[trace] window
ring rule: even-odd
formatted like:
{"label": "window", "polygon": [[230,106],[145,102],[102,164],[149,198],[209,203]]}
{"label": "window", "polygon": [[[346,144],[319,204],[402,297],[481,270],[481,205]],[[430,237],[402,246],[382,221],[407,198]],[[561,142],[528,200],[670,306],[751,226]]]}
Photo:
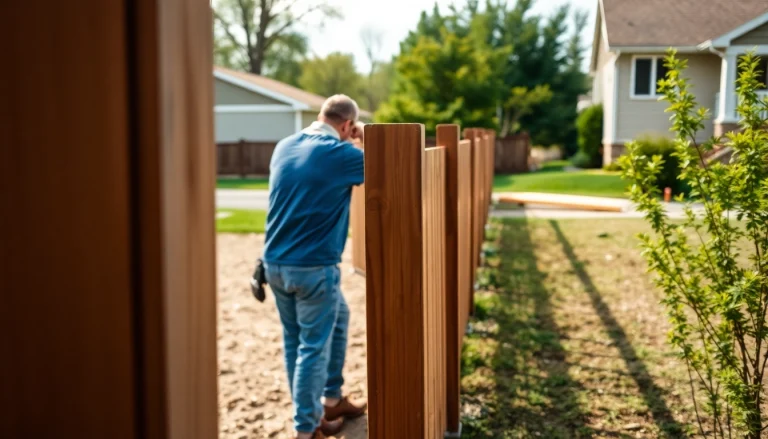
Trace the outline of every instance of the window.
{"label": "window", "polygon": [[664,58],[659,56],[650,56],[648,57],[635,57],[633,60],[632,72],[631,97],[636,98],[652,98],[660,95],[657,89],[658,81],[665,78],[668,70],[664,64]]}
{"label": "window", "polygon": [[[758,79],[761,83],[763,85],[757,88],[762,91],[768,90],[768,57],[764,56],[759,56],[759,65],[757,71],[761,73]],[[744,70],[740,62],[738,65],[738,78],[742,74]]]}

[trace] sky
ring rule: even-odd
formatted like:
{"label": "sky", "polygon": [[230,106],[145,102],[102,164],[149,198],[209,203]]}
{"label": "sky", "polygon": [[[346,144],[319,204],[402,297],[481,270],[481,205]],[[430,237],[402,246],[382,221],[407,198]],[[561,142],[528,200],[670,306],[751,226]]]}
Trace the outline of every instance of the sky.
{"label": "sky", "polygon": [[[407,35],[408,31],[414,29],[423,10],[431,10],[435,2],[443,10],[456,1],[452,0],[328,0],[331,4],[337,6],[343,14],[343,19],[327,20],[322,28],[316,27],[304,30],[308,35],[310,43],[310,53],[320,56],[339,51],[354,54],[358,69],[364,72],[369,69],[360,35],[364,28],[371,28],[382,35],[382,45],[378,59],[388,60],[399,51],[399,42]],[[582,33],[584,43],[588,46],[592,43],[595,12],[598,0],[535,0],[533,13],[548,16],[562,4],[569,3],[571,7],[589,11],[589,21]],[[463,4],[464,0],[459,0],[459,4]],[[589,58],[587,50],[585,58]]]}

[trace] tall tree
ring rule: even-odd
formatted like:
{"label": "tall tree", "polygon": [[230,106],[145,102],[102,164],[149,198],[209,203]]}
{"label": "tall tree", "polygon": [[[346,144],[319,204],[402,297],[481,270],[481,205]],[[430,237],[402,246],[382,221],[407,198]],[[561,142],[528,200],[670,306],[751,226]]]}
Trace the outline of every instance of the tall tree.
{"label": "tall tree", "polygon": [[356,69],[353,55],[335,52],[324,58],[317,57],[303,61],[302,72],[299,83],[303,89],[324,96],[329,96],[340,93],[345,94],[361,103],[363,84],[363,79]]}
{"label": "tall tree", "polygon": [[[305,3],[295,0],[216,0],[213,5],[215,22],[215,35],[229,40],[229,46],[236,48],[239,53],[230,55],[240,64],[245,64],[246,69],[251,73],[262,74],[271,47],[287,34],[294,33],[296,25],[312,17],[323,19],[341,17],[339,11],[323,0]],[[220,43],[217,47],[228,47]]]}
{"label": "tall tree", "polygon": [[425,124],[427,133],[433,134],[438,123],[459,123],[467,126],[482,127],[496,127],[495,117],[499,86],[495,72],[499,60],[496,53],[486,48],[478,47],[471,37],[462,37],[443,29],[439,41],[423,35],[409,52],[401,54],[396,61],[397,78],[395,88],[387,103],[383,104],[377,113],[377,119],[386,122],[420,122]]}
{"label": "tall tree", "polygon": [[302,64],[306,57],[308,49],[308,40],[303,34],[292,32],[280,36],[268,50],[265,59],[265,63],[262,74],[294,86],[299,86],[299,81],[302,71]]}
{"label": "tall tree", "polygon": [[379,30],[370,26],[363,29],[361,33],[361,40],[363,44],[365,53],[370,66],[363,89],[365,100],[366,109],[370,111],[375,111],[379,108],[380,104],[386,100],[389,94],[394,71],[391,63],[382,62],[381,57],[383,38],[383,33]]}

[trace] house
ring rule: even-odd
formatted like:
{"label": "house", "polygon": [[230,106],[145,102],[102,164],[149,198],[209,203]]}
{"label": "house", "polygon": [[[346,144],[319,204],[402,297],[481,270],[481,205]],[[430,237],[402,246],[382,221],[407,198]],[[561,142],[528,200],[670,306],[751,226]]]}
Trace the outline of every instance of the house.
{"label": "house", "polygon": [[598,0],[598,5],[590,70],[593,77],[592,103],[602,103],[604,108],[604,122],[603,147],[605,164],[615,161],[624,151],[624,144],[640,135],[653,133],[671,135],[669,113],[664,113],[668,103],[658,101],[657,81],[667,73],[662,60],[668,48],[675,48],[681,58],[687,59],[688,65],[686,76],[690,78],[692,89],[700,105],[711,109],[713,119],[700,134],[701,140],[735,129],[737,125],[735,82],[737,77],[737,62],[740,55],[752,50],[762,55],[768,55],[768,0]]}
{"label": "house", "polygon": [[[325,98],[278,81],[258,75],[236,71],[216,66],[214,70],[215,116],[215,139],[217,144],[244,141],[273,144],[307,126],[316,119]],[[361,110],[360,119],[370,120],[371,114]]]}

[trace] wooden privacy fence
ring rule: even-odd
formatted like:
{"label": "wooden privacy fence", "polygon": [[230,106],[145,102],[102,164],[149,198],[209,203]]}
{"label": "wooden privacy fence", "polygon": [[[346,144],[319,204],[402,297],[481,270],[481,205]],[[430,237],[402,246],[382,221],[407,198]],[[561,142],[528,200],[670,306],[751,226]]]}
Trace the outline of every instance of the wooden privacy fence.
{"label": "wooden privacy fence", "polygon": [[253,142],[242,141],[233,143],[220,143],[216,145],[217,157],[217,175],[236,175],[241,177],[245,177],[249,175],[268,175],[270,161],[276,144],[273,142]]}
{"label": "wooden privacy fence", "polygon": [[369,435],[370,439],[407,438],[443,438],[445,434],[459,432],[460,356],[464,333],[473,305],[472,293],[490,198],[494,164],[493,132],[471,128],[465,131],[465,140],[459,140],[458,125],[438,126],[436,147],[426,149],[423,124],[376,124],[366,126],[365,186],[354,190],[351,217],[354,267],[366,275],[367,301],[369,416]]}
{"label": "wooden privacy fence", "polygon": [[521,133],[501,138],[495,139],[495,172],[499,174],[522,173],[529,172],[530,168],[531,147],[529,134],[525,133]]}

